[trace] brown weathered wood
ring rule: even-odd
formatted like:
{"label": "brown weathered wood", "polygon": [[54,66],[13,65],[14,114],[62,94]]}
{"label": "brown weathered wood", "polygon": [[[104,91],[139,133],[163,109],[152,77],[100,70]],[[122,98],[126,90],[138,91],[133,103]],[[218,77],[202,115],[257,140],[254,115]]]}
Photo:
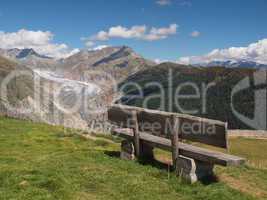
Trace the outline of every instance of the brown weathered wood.
{"label": "brown weathered wood", "polygon": [[[199,147],[194,146],[180,142],[179,143],[179,149],[180,155],[181,155],[195,159],[201,161],[209,163],[214,164],[225,166],[237,166],[241,165],[245,163],[245,159],[243,158],[232,155],[226,154],[219,152]],[[140,136],[140,140],[145,141],[154,147],[157,147],[168,151],[172,151],[171,139],[168,139],[156,136],[143,132],[139,132]],[[129,140],[133,140],[133,130],[129,129],[118,128],[113,130],[113,134],[115,134],[121,137],[125,138]]]}
{"label": "brown weathered wood", "polygon": [[138,121],[137,114],[135,110],[133,110],[132,112],[131,110],[132,122],[132,128],[134,136],[134,143],[136,156],[139,157],[140,155],[140,139],[139,132]]}
{"label": "brown weathered wood", "polygon": [[[131,111],[134,110],[137,112],[138,122],[140,131],[167,138],[171,138],[172,120],[172,116],[176,116],[180,121],[180,125],[179,138],[202,143],[219,147],[223,148],[227,148],[227,128],[226,123],[214,120],[203,118],[196,117],[184,114],[172,113],[141,108],[122,105],[112,105],[108,112],[108,119],[113,123],[125,128],[129,128],[129,123],[127,123],[127,120],[130,116]],[[189,129],[195,130],[193,131]]]}
{"label": "brown weathered wood", "polygon": [[[172,135],[171,139],[172,147],[172,157],[173,163],[176,163],[177,160],[179,156],[179,120],[174,114],[172,117],[172,132],[171,136]],[[176,166],[175,164],[173,165]]]}
{"label": "brown weathered wood", "polygon": [[[108,120],[112,122],[112,124],[114,124],[120,127],[130,128],[128,127],[131,126],[130,119],[131,121],[132,115],[131,110],[127,109],[124,109],[124,106],[120,106],[116,105],[117,106],[111,106],[108,111]],[[133,108],[132,110],[134,110]]]}

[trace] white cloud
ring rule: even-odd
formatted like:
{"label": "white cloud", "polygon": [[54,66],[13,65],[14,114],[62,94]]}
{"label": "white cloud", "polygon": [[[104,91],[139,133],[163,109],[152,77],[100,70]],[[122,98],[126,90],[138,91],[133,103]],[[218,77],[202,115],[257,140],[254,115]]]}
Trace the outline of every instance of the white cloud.
{"label": "white cloud", "polygon": [[153,27],[149,29],[144,25],[139,25],[133,26],[129,28],[121,26],[117,26],[111,27],[106,31],[99,31],[97,34],[90,37],[86,39],[84,39],[86,44],[88,43],[90,47],[96,41],[106,41],[112,38],[136,39],[142,40],[149,41],[159,40],[167,38],[168,36],[176,34],[178,26],[177,24],[170,24],[169,27],[165,27],[157,28]]}
{"label": "white cloud", "polygon": [[98,34],[94,36],[93,35],[92,40],[97,40],[104,41],[109,39],[108,33],[105,32],[105,31],[101,31],[97,33]]}
{"label": "white cloud", "polygon": [[149,34],[148,34],[145,36],[144,37],[145,40],[158,40],[167,38],[169,35],[173,35],[176,34],[178,25],[176,24],[172,24],[170,25],[168,26],[170,27],[162,28],[154,28],[154,27],[150,30]]}
{"label": "white cloud", "polygon": [[201,33],[198,31],[194,31],[189,35],[192,37],[199,37]]}
{"label": "white cloud", "polygon": [[260,63],[265,64],[267,64],[267,38],[265,39],[259,40],[258,42],[250,44],[246,47],[231,47],[227,49],[215,49],[210,52],[209,53],[202,56],[198,56],[182,57],[177,61],[178,63],[187,64],[208,63],[212,61],[216,61],[237,60],[243,60],[243,59]]}
{"label": "white cloud", "polygon": [[169,6],[173,4],[173,5],[184,6],[190,7],[192,6],[192,2],[189,0],[159,0],[155,1],[156,4],[160,6]]}
{"label": "white cloud", "polygon": [[107,45],[100,45],[95,47],[92,49],[96,51],[101,50],[105,48],[110,47]]}
{"label": "white cloud", "polygon": [[156,3],[157,4],[161,6],[164,6],[171,5],[171,0],[157,0]]}
{"label": "white cloud", "polygon": [[95,45],[96,44],[92,41],[86,41],[85,44],[86,47],[91,47]]}
{"label": "white cloud", "polygon": [[134,26],[129,29],[121,26],[113,27],[110,28],[108,33],[108,37],[113,38],[111,37],[126,38],[126,39],[133,38],[140,38],[144,34],[146,30],[146,26],[142,25],[144,26]]}
{"label": "white cloud", "polygon": [[49,31],[32,31],[24,29],[22,29],[16,32],[0,32],[0,48],[6,49],[17,48],[21,49],[26,48],[32,48],[40,54],[57,58],[67,57],[79,51],[79,49],[73,49],[69,48],[66,44],[62,43],[63,44],[53,43],[53,39],[54,35]]}

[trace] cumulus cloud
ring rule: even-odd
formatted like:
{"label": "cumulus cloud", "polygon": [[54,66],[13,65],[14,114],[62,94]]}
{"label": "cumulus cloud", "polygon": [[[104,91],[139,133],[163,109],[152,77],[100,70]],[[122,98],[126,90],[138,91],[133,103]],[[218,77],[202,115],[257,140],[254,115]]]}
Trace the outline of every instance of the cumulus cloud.
{"label": "cumulus cloud", "polygon": [[111,27],[106,31],[100,31],[96,34],[86,39],[82,39],[85,40],[85,45],[89,47],[93,46],[96,41],[106,41],[112,38],[134,39],[149,41],[161,40],[167,38],[168,36],[176,34],[178,26],[177,24],[171,24],[167,27],[165,27],[157,28],[153,27],[149,29],[147,26],[143,25],[139,25],[133,26],[129,28],[121,26],[117,26]]}
{"label": "cumulus cloud", "polygon": [[245,47],[231,47],[227,49],[215,49],[210,52],[209,53],[202,56],[198,56],[182,57],[177,61],[178,63],[187,64],[191,64],[208,63],[212,61],[221,61],[234,60],[232,61],[245,60],[252,61],[264,64],[267,64],[267,38],[265,39],[259,40],[258,42],[252,43]]}
{"label": "cumulus cloud", "polygon": [[161,28],[154,28],[154,27],[150,30],[149,34],[145,35],[144,35],[143,39],[148,40],[158,40],[167,38],[169,35],[173,35],[176,34],[178,26],[177,24],[172,24],[170,25],[168,26],[170,27],[163,28],[165,27]]}
{"label": "cumulus cloud", "polygon": [[201,33],[198,31],[194,31],[189,35],[192,37],[199,37]]}
{"label": "cumulus cloud", "polygon": [[66,44],[62,43],[61,44],[55,43],[54,44],[53,39],[54,35],[49,31],[34,31],[23,29],[20,30],[16,32],[6,32],[0,31],[0,48],[6,49],[17,48],[21,49],[26,48],[33,48],[34,50],[40,54],[52,57],[58,58],[67,57],[79,51],[79,49],[73,49],[69,48]]}

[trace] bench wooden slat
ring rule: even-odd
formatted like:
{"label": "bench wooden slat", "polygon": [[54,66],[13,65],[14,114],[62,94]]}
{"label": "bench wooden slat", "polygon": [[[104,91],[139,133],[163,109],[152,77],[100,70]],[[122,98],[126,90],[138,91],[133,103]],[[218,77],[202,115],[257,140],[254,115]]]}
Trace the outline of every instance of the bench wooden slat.
{"label": "bench wooden slat", "polygon": [[[198,160],[214,164],[225,166],[237,166],[241,165],[245,163],[245,159],[235,156],[202,148],[179,142],[179,153],[184,156],[192,158]],[[139,132],[140,136],[140,139],[146,142],[147,142],[155,147],[157,147],[170,151],[172,150],[172,146],[171,141],[170,139],[163,138],[156,136],[143,132]],[[112,134],[114,134],[129,140],[133,140],[133,132],[131,129],[125,128],[117,128],[112,131]]]}
{"label": "bench wooden slat", "polygon": [[[131,118],[131,111],[134,110],[137,112],[138,123],[139,125],[139,130],[143,132],[147,132],[158,136],[170,139],[171,138],[172,118],[174,116],[178,118],[180,123],[181,131],[179,131],[179,138],[189,140],[194,142],[198,142],[223,148],[227,148],[227,124],[220,121],[197,117],[184,114],[172,113],[147,109],[136,107],[121,105],[112,105],[108,112],[108,118],[111,122],[116,124],[122,128],[130,128],[129,124],[129,120],[127,120]],[[193,127],[195,131],[190,131]]]}

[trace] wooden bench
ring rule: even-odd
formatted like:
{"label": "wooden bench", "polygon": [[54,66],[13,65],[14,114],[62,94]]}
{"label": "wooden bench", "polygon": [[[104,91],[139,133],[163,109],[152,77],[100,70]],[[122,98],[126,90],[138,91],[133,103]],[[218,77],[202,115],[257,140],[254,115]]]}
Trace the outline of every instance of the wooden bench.
{"label": "wooden bench", "polygon": [[228,149],[227,134],[227,124],[219,121],[196,117],[188,115],[182,114],[165,112],[115,104],[110,107],[108,111],[108,120],[116,126],[112,129],[112,133],[125,139],[122,143],[121,148],[121,158],[124,159],[132,160],[136,158],[153,159],[153,148],[156,147],[172,152],[173,166],[179,176],[192,183],[207,177],[213,175],[213,167],[215,164],[225,166],[238,166],[245,163],[245,159],[235,156],[208,149],[195,146],[182,142],[184,141],[188,141],[200,143],[224,149]]}

